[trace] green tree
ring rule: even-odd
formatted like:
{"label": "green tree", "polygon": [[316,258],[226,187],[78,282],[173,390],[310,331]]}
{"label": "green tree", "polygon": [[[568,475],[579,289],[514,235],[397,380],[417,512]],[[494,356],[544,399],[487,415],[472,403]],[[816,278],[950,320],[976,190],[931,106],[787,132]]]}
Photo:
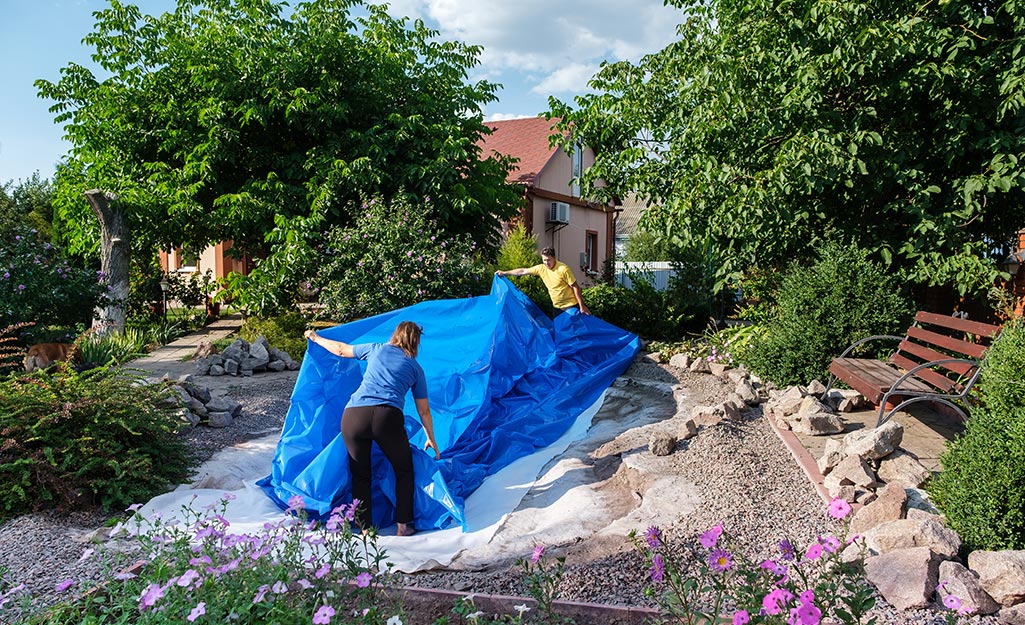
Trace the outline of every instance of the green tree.
{"label": "green tree", "polygon": [[626,243],[624,260],[636,262],[660,262],[669,260],[672,253],[668,241],[653,234],[645,228],[637,228],[630,236]]}
{"label": "green tree", "polygon": [[[542,260],[537,247],[537,239],[535,234],[527,232],[525,227],[521,222],[510,229],[506,238],[499,251],[497,263],[497,270],[508,270],[517,268],[530,267],[541,264]],[[543,311],[549,315],[552,311],[551,298],[543,282],[537,276],[508,276],[515,286],[524,293]]]}
{"label": "green tree", "polygon": [[988,254],[1025,222],[1025,55],[1022,51],[1025,12],[1020,2],[954,0],[926,3],[907,0],[797,0],[780,3],[762,0],[668,0],[681,10],[680,40],[636,63],[606,64],[590,82],[595,93],[576,98],[574,107],[552,98],[550,115],[562,117],[558,129],[598,149],[598,161],[584,175],[587,193],[601,199],[634,190],[653,207],[645,213],[646,225],[667,238],[711,245],[718,288],[735,283],[747,266],[782,267],[794,259],[809,259],[823,238],[851,240],[883,262],[919,284],[955,284],[963,292],[978,292],[991,284],[998,272]]}
{"label": "green tree", "polygon": [[313,0],[294,7],[270,0],[180,0],[176,10],[158,16],[144,15],[137,6],[110,0],[110,7],[97,13],[93,32],[85,38],[106,78],[74,63],[64,67],[59,82],[36,81],[41,96],[55,101],[51,109],[73,146],[58,171],[56,207],[63,220],[64,235],[80,249],[95,250],[99,228],[82,194],[92,188],[110,193],[110,218],[122,220],[133,250],[178,247],[196,249],[216,240],[232,240],[240,251],[264,259],[245,288],[290,289],[314,272],[313,241],[333,226],[346,226],[359,216],[347,211],[364,195],[377,193],[389,199],[401,193],[416,202],[430,198],[431,215],[448,234],[470,234],[488,249],[497,246],[497,220],[515,212],[520,196],[505,182],[508,160],[482,156],[478,141],[486,132],[481,105],[495,99],[496,84],[467,81],[468,71],[478,63],[479,47],[442,41],[420,21],[394,20],[382,8],[351,0]]}
{"label": "green tree", "polygon": [[51,230],[53,218],[53,209],[52,204],[54,187],[51,181],[41,178],[37,171],[27,180],[20,180],[16,183],[12,180],[0,184],[0,237],[8,237],[17,230],[27,228],[37,231],[41,237],[47,241],[51,240]]}

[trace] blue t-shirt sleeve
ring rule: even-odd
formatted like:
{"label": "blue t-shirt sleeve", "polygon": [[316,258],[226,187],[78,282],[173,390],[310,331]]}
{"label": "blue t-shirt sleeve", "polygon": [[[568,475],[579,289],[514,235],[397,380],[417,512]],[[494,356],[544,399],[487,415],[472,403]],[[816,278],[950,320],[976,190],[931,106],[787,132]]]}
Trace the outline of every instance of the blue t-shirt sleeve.
{"label": "blue t-shirt sleeve", "polygon": [[373,343],[368,343],[364,344],[360,344],[352,345],[353,352],[354,358],[361,360],[366,360],[371,352],[374,345]]}
{"label": "blue t-shirt sleeve", "polygon": [[424,399],[428,398],[427,385],[424,372],[421,366],[414,360],[416,378],[412,386],[412,394],[415,399]]}

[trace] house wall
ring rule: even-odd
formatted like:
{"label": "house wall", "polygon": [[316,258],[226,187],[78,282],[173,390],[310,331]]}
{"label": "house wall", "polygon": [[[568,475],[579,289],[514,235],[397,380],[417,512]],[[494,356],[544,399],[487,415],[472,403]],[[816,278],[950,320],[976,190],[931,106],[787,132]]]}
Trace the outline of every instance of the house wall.
{"label": "house wall", "polygon": [[[572,157],[560,148],[535,179],[534,186],[527,194],[531,212],[529,222],[537,240],[538,249],[550,246],[554,248],[559,259],[570,267],[582,287],[592,286],[599,281],[602,264],[611,253],[613,247],[612,208],[602,205],[593,205],[579,197],[579,192],[572,187],[573,171]],[[547,223],[552,201],[561,201],[570,205],[569,225]],[[581,255],[585,253],[588,232],[597,235],[596,258],[592,266],[598,270],[593,272],[581,267]],[[584,170],[595,163],[594,151],[585,147],[582,162]]]}

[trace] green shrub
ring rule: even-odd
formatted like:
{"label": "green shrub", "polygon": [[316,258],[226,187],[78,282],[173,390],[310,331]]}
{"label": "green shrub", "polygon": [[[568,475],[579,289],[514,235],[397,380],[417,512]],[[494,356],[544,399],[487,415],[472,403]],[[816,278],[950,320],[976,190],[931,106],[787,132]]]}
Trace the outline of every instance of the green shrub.
{"label": "green shrub", "polygon": [[215,281],[210,269],[203,273],[198,272],[184,273],[172,271],[167,275],[168,281],[167,297],[169,301],[175,301],[186,307],[191,308],[205,303],[208,296],[214,292]]}
{"label": "green shrub", "polygon": [[103,367],[79,374],[69,367],[61,367],[52,375],[42,372],[0,380],[0,430],[4,439],[0,448],[0,518],[49,507],[72,509],[92,501],[107,510],[120,510],[133,503],[147,499],[188,478],[193,464],[182,440],[175,435],[183,422],[176,417],[177,395],[164,385],[147,385],[120,369]]}
{"label": "green shrub", "polygon": [[940,459],[942,471],[926,485],[926,490],[945,515],[949,526],[960,535],[967,550],[1025,550],[1025,381],[1025,324],[1018,318],[1009,322],[998,339],[989,349],[977,386],[984,405],[972,409],[965,431],[950,443]]}
{"label": "green shrub", "polygon": [[612,324],[650,340],[674,340],[682,336],[686,325],[692,318],[687,312],[682,312],[670,292],[659,292],[642,275],[632,277],[632,288],[602,284],[582,290],[585,303],[592,314]]}
{"label": "green shrub", "polygon": [[39,332],[50,327],[71,328],[89,323],[94,309],[107,290],[98,271],[77,266],[58,248],[42,240],[35,231],[21,229],[8,239],[0,240],[0,326],[26,322],[34,323],[28,342],[39,341]]}
{"label": "green shrub", "polygon": [[265,318],[248,317],[240,330],[242,338],[250,342],[255,341],[259,336],[263,336],[271,347],[284,351],[295,360],[301,360],[305,353],[308,343],[303,335],[310,321],[297,311],[277,316]]}
{"label": "green shrub", "polygon": [[352,227],[332,229],[328,234],[326,257],[314,284],[320,291],[320,303],[325,306],[328,316],[339,321],[347,321],[377,314],[429,300],[469,297],[487,292],[492,281],[485,266],[475,261],[478,247],[468,236],[444,235],[437,222],[430,217],[431,205],[411,206],[407,200],[397,198],[388,203],[375,199],[368,202]]}
{"label": "green shrub", "polygon": [[[536,235],[527,233],[523,224],[517,224],[509,233],[499,252],[496,270],[507,270],[531,267],[542,263],[542,259],[537,249]],[[507,276],[517,288],[529,297],[541,310],[550,315],[553,311],[550,295],[541,279],[536,276]]]}
{"label": "green shrub", "polygon": [[[818,261],[811,267],[794,266],[787,271],[782,281],[774,314],[765,328],[765,334],[753,340],[746,364],[756,374],[781,386],[806,383],[813,379],[824,379],[830,360],[855,341],[873,335],[902,333],[910,320],[912,309],[908,299],[901,294],[896,278],[885,274],[881,266],[868,260],[866,252],[853,246],[827,243],[821,249]],[[881,348],[893,348],[892,344],[877,344]]]}

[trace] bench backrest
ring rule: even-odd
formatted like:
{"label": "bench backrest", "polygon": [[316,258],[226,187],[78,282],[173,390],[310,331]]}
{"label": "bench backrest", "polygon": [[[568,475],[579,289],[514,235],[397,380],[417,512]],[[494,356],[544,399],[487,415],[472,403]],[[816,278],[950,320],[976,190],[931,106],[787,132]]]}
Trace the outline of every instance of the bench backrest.
{"label": "bench backrest", "polygon": [[[987,349],[1000,333],[1000,326],[955,317],[920,311],[915,316],[915,320],[895,353],[889,358],[890,362],[906,371],[927,362],[948,359],[965,359],[981,361]],[[920,370],[913,376],[945,393],[958,393],[963,389],[963,385],[977,373],[978,366],[966,363],[948,363]]]}

